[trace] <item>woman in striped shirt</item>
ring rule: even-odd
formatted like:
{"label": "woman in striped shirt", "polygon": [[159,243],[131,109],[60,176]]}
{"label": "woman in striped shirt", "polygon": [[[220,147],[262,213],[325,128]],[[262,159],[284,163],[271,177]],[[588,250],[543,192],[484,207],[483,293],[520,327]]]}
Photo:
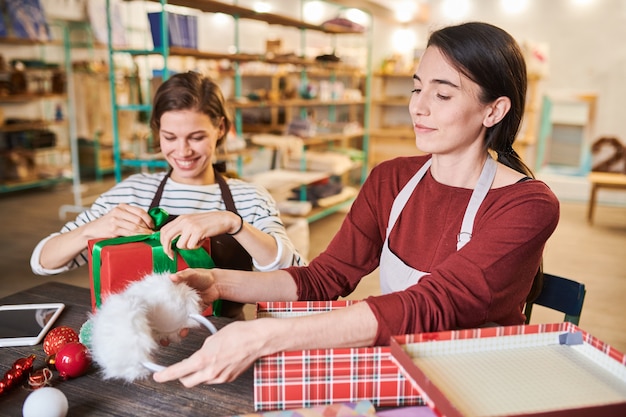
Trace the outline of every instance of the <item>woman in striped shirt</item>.
{"label": "woman in striped shirt", "polygon": [[155,230],[155,224],[147,211],[152,207],[163,208],[169,215],[168,222],[160,230],[161,241],[168,254],[172,256],[171,242],[178,236],[177,247],[183,249],[198,248],[206,239],[211,239],[211,254],[217,266],[238,269],[272,270],[306,263],[289,240],[274,200],[266,190],[259,186],[236,179],[224,179],[214,168],[212,163],[216,148],[223,142],[231,126],[221,91],[213,81],[194,72],[173,75],[156,91],[151,127],[159,139],[162,153],[171,167],[169,172],[134,174],[100,196],[91,207],[78,215],[76,219],[65,224],[61,230],[43,239],[34,249],[31,259],[33,273],[40,275],[57,274],[86,264],[88,259],[87,242],[91,239],[150,234]]}

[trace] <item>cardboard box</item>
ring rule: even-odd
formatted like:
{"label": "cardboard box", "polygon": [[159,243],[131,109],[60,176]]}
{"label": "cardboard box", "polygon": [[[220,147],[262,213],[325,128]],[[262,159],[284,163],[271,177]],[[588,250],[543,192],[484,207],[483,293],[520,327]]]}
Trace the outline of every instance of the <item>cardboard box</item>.
{"label": "cardboard box", "polygon": [[[149,240],[126,243],[118,243],[121,238],[97,239],[88,241],[90,280],[92,306],[93,312],[97,309],[109,294],[123,291],[130,282],[138,280],[155,271],[155,265],[157,272],[172,268],[173,261],[165,259],[166,257],[159,242],[154,240]],[[181,270],[188,267],[179,250],[176,256],[176,270]],[[94,247],[100,248],[99,263],[94,264]],[[208,240],[203,248],[205,255],[210,254],[210,243]],[[214,267],[212,260],[205,267]]]}
{"label": "cardboard box", "polygon": [[[197,16],[193,15],[186,15],[169,12],[167,13],[168,25],[168,34],[169,46],[182,47],[186,48],[197,49],[198,45]],[[161,35],[161,12],[148,13],[148,17],[154,48],[162,48],[163,42]]]}
{"label": "cardboard box", "polygon": [[[361,348],[321,349],[282,352],[260,358],[254,364],[254,402],[256,411],[289,409],[368,400],[376,406],[397,406],[424,405],[418,392],[402,374],[396,364],[392,361],[389,347],[365,347]],[[292,317],[319,313],[345,307],[359,301],[339,301],[277,302],[257,303],[257,317]]]}
{"label": "cardboard box", "polygon": [[423,395],[424,399],[437,415],[449,417],[484,416],[498,417],[503,416],[626,416],[626,359],[624,355],[569,322],[499,327],[398,336],[392,337],[391,350],[394,360]]}
{"label": "cardboard box", "polygon": [[40,0],[6,0],[4,3],[6,6],[7,15],[11,28],[10,34],[12,37],[23,38],[45,42],[51,40],[50,31],[46,18],[45,13]]}

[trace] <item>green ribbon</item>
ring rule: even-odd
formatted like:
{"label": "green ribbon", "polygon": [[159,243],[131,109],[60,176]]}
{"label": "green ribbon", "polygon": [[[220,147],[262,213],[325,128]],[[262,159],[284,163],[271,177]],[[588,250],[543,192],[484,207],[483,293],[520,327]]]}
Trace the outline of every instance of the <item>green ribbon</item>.
{"label": "green ribbon", "polygon": [[[214,268],[215,264],[213,260],[204,248],[190,249],[192,250],[176,248],[177,237],[171,244],[174,255],[173,259],[169,258],[164,251],[160,241],[160,231],[151,234],[122,237],[101,240],[94,244],[92,254],[92,276],[97,309],[101,306],[101,300],[100,296],[101,288],[101,280],[100,276],[102,249],[107,246],[117,245],[129,243],[140,242],[147,244],[152,248],[153,270],[156,273],[166,272],[175,273],[177,270],[177,254],[180,254],[183,259],[190,268]],[[155,229],[158,230],[164,225],[168,215],[166,211],[160,208],[152,208],[148,212],[155,224]],[[222,303],[220,299],[213,302],[213,315],[218,316],[221,314],[221,309]]]}

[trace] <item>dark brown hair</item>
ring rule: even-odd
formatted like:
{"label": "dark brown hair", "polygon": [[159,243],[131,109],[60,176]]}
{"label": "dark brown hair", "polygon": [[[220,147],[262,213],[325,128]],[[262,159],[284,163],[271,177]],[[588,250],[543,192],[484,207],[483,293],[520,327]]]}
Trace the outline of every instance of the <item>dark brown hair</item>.
{"label": "dark brown hair", "polygon": [[484,103],[489,103],[500,97],[508,97],[511,102],[511,109],[500,122],[486,130],[485,147],[498,153],[498,161],[511,168],[534,179],[533,173],[514,150],[513,145],[520,128],[525,106],[527,83],[526,65],[522,52],[514,38],[504,30],[490,24],[479,22],[469,22],[459,25],[446,27],[432,33],[427,45],[437,47],[449,61],[454,66],[464,75],[480,86],[481,92],[480,100]]}
{"label": "dark brown hair", "polygon": [[150,121],[150,126],[156,135],[160,129],[160,119],[165,112],[179,110],[195,110],[207,115],[217,128],[223,120],[224,126],[224,134],[218,138],[217,147],[221,144],[231,128],[232,123],[225,106],[225,101],[220,87],[211,79],[195,72],[187,72],[174,75],[167,79],[157,90],[153,102],[153,109]]}

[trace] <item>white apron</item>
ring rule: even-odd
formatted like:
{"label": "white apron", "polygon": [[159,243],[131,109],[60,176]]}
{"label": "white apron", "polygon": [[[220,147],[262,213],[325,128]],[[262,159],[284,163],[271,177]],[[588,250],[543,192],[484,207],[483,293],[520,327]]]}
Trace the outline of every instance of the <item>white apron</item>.
{"label": "white apron", "polygon": [[[418,171],[403,188],[394,200],[390,214],[384,243],[382,248],[379,271],[381,290],[383,294],[403,290],[417,283],[421,277],[430,273],[411,268],[389,250],[388,242],[389,236],[399,216],[412,193],[431,165],[432,160],[428,160]],[[471,239],[472,235],[474,220],[477,212],[492,184],[497,170],[497,163],[488,155],[476,186],[473,191],[462,221],[461,230],[457,238],[457,250],[459,250]]]}

